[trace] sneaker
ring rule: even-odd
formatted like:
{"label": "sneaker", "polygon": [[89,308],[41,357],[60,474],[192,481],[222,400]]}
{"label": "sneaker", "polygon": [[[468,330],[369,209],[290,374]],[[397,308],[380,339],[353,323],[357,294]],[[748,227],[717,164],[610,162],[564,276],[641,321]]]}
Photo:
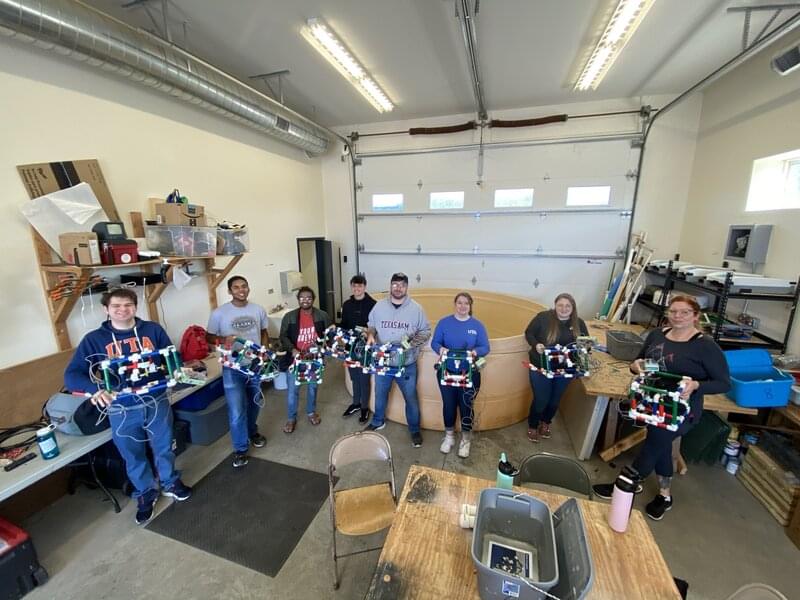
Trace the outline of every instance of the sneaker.
{"label": "sneaker", "polygon": [[611,499],[613,494],[614,483],[606,483],[604,484],[597,484],[592,486],[593,491],[595,496],[605,499]]}
{"label": "sneaker", "polygon": [[362,408],[360,416],[358,420],[359,423],[363,424],[368,422],[370,416],[370,412],[369,409],[364,410]]}
{"label": "sneaker", "polygon": [[528,428],[527,433],[527,437],[530,442],[538,443],[540,441],[539,436],[538,428]]}
{"label": "sneaker", "polygon": [[375,425],[371,423],[364,428],[364,431],[378,431],[384,429],[386,425],[385,422],[379,425]]}
{"label": "sneaker", "polygon": [[261,448],[265,446],[267,442],[266,437],[261,434],[257,432],[257,433],[250,437],[250,442],[254,448]]}
{"label": "sneaker", "polygon": [[152,517],[155,505],[159,495],[158,491],[151,489],[137,499],[137,512],[135,518],[136,524],[141,525],[146,524]]}
{"label": "sneaker", "polygon": [[646,514],[652,519],[657,521],[663,519],[664,513],[672,508],[673,502],[671,497],[667,498],[659,493],[651,502],[646,505]]}
{"label": "sneaker", "polygon": [[422,436],[420,432],[416,432],[411,434],[412,445],[414,448],[418,448],[422,446],[423,440]]}
{"label": "sneaker", "polygon": [[350,404],[345,410],[342,415],[342,417],[348,417],[360,411],[360,406],[355,404]]}
{"label": "sneaker", "polygon": [[550,439],[551,435],[550,424],[542,422],[540,422],[538,432],[541,437],[545,439]]}
{"label": "sneaker", "polygon": [[459,443],[458,454],[459,458],[468,458],[470,453],[471,441],[471,435],[465,434],[463,432]]}
{"label": "sneaker", "polygon": [[448,454],[452,449],[455,444],[455,436],[453,432],[446,432],[445,436],[440,446],[440,451],[445,454]]}
{"label": "sneaker", "polygon": [[239,468],[247,465],[249,461],[247,454],[243,453],[236,453],[232,463],[234,468]]}
{"label": "sneaker", "polygon": [[179,479],[174,483],[160,492],[162,496],[173,498],[179,502],[187,500],[192,495],[192,488],[186,485]]}

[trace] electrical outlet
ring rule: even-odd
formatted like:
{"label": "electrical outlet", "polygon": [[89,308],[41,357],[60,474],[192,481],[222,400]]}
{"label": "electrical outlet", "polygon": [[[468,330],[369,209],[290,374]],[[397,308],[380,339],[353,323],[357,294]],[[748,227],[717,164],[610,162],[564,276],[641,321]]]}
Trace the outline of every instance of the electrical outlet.
{"label": "electrical outlet", "polygon": [[270,295],[274,293],[274,288],[270,288],[267,290],[267,294]]}

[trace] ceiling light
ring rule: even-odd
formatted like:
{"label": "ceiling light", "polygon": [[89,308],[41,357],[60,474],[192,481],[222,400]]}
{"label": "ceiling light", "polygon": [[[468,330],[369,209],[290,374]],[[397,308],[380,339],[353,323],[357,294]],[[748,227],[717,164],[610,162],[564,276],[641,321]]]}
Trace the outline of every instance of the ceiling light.
{"label": "ceiling light", "polygon": [[583,69],[573,89],[580,91],[591,89],[596,89],[599,84],[626,44],[631,38],[655,0],[619,0],[617,5],[589,59]]}
{"label": "ceiling light", "polygon": [[309,43],[327,59],[380,113],[391,111],[395,107],[383,89],[379,86],[368,72],[327,24],[317,18],[307,19],[306,25],[302,30],[303,35]]}

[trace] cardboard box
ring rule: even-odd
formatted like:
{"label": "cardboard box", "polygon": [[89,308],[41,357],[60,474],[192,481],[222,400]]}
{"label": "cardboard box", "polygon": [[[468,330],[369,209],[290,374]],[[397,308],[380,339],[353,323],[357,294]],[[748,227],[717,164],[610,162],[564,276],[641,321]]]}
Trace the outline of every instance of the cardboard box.
{"label": "cardboard box", "polygon": [[120,221],[119,216],[97,159],[90,160],[82,160],[32,164],[16,166],[18,171],[28,192],[31,199],[53,192],[71,187],[82,182],[89,184],[110,221]]}
{"label": "cardboard box", "polygon": [[100,250],[98,240],[96,233],[90,232],[76,232],[74,233],[66,233],[59,235],[60,253],[63,260],[69,264],[80,265],[94,265],[101,264]]}
{"label": "cardboard box", "polygon": [[203,206],[194,204],[163,203],[158,203],[155,207],[157,225],[178,225],[196,227],[206,227],[206,219]]}

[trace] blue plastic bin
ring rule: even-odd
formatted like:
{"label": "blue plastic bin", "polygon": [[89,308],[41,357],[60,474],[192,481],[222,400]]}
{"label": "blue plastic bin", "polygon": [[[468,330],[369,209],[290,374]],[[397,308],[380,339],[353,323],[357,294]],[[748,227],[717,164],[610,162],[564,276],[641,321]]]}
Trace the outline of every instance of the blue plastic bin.
{"label": "blue plastic bin", "polygon": [[173,408],[184,411],[200,411],[205,409],[215,400],[224,394],[224,389],[222,377],[221,376],[204,385],[181,400],[176,403]]}
{"label": "blue plastic bin", "polygon": [[732,388],[727,395],[741,407],[782,407],[788,404],[793,378],[774,367],[769,353],[764,349],[730,350],[724,352],[730,371]]}

